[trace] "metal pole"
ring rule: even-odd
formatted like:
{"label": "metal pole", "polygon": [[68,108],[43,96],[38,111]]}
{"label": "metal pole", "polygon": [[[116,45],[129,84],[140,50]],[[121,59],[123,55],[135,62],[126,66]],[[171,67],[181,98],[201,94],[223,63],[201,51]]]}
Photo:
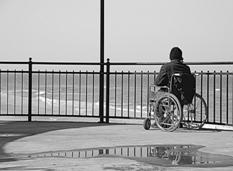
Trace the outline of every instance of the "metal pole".
{"label": "metal pole", "polygon": [[32,58],[29,58],[29,62],[28,65],[29,63],[28,68],[29,66],[28,71],[29,71],[28,74],[29,72],[28,79],[28,121],[31,122],[32,106]]}
{"label": "metal pole", "polygon": [[100,71],[99,92],[99,109],[100,123],[103,123],[104,121],[104,0],[101,0],[100,3]]}

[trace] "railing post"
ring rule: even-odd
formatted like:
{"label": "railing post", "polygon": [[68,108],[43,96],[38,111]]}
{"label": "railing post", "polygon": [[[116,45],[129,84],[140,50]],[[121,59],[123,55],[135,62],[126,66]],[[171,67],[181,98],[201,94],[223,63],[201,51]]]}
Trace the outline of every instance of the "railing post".
{"label": "railing post", "polygon": [[28,67],[28,121],[31,122],[32,106],[32,58],[29,58]]}
{"label": "railing post", "polygon": [[110,62],[109,58],[107,58],[106,73],[106,123],[109,123],[109,101],[110,93],[109,95],[110,85],[110,64],[109,60]]}
{"label": "railing post", "polygon": [[100,74],[99,89],[99,113],[100,121],[98,122],[103,123],[104,121],[104,64],[101,63],[100,66],[101,64],[100,69]]}
{"label": "railing post", "polygon": [[101,0],[100,3],[100,35],[100,70],[99,93],[99,111],[100,123],[103,123],[104,121],[104,0]]}

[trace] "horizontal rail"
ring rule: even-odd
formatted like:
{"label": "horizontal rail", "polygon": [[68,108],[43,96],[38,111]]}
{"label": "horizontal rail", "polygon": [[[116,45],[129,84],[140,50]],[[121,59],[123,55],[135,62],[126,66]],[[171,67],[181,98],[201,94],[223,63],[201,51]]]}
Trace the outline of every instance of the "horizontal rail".
{"label": "horizontal rail", "polygon": [[19,62],[5,61],[0,61],[0,64],[29,64],[29,62]]}
{"label": "horizontal rail", "polygon": [[[60,71],[42,70],[35,71],[37,70],[35,70],[31,72],[34,73],[39,73],[56,74],[88,74],[93,74],[97,75],[101,73],[100,72],[94,71]],[[157,72],[153,71],[152,73],[151,71],[147,72],[138,71],[132,72],[112,71],[113,72],[109,72],[109,74],[119,74],[128,75],[140,74],[142,73],[143,75],[148,74],[157,74]],[[228,71],[224,72],[219,71],[209,72],[210,71],[204,72],[199,72],[195,71],[194,73],[198,75],[200,74],[209,75],[219,74],[221,73],[223,75],[233,75],[233,73]],[[22,70],[1,70],[0,68],[0,72],[5,73],[29,73],[28,71]],[[104,72],[104,74],[107,74],[107,72]]]}
{"label": "horizontal rail", "polygon": [[[62,62],[39,62],[33,61],[32,64],[39,65],[99,65],[104,64],[102,65],[107,65],[107,62],[103,63],[95,62]],[[168,62],[111,62],[110,65],[162,65]],[[185,64],[190,65],[233,65],[233,62],[231,61],[225,61],[223,62],[184,62]],[[29,62],[13,61],[0,61],[0,64],[29,64]]]}
{"label": "horizontal rail", "polygon": [[[162,65],[168,62],[111,62],[110,65]],[[185,64],[190,65],[233,65],[233,62],[184,62]],[[107,64],[106,62],[105,65]]]}
{"label": "horizontal rail", "polygon": [[99,65],[102,63],[92,62],[32,62],[32,64],[39,65]]}

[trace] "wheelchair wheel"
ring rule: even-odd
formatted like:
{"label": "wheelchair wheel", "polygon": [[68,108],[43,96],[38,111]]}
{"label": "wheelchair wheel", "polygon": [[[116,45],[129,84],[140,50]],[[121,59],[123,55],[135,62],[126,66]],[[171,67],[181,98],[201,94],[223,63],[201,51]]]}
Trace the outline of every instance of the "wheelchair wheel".
{"label": "wheelchair wheel", "polygon": [[207,111],[208,113],[207,105],[205,101],[202,97],[202,96],[196,93],[194,96],[191,104],[187,105],[187,110],[183,112],[183,118],[184,124],[187,128],[194,129],[201,129],[205,122],[206,122],[208,114]]}
{"label": "wheelchair wheel", "polygon": [[145,118],[144,123],[143,121],[143,126],[145,130],[149,130],[151,125],[151,121],[150,118]]}
{"label": "wheelchair wheel", "polygon": [[176,96],[170,93],[165,93],[159,97],[156,102],[155,107],[155,115],[154,117],[156,125],[162,130],[165,131],[173,131],[178,128],[180,123],[182,119],[182,110],[181,105],[179,101]]}

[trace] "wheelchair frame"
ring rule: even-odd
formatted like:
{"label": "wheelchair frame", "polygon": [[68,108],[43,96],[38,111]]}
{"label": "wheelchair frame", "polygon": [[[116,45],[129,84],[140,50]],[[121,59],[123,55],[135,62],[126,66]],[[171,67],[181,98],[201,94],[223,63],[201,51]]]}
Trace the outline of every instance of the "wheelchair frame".
{"label": "wheelchair frame", "polygon": [[[206,122],[208,114],[207,105],[205,101],[202,97],[202,96],[196,93],[195,93],[193,98],[192,103],[186,105],[182,105],[176,96],[170,92],[172,84],[172,82],[171,81],[171,86],[169,87],[164,86],[159,88],[161,88],[167,90],[163,92],[159,92],[162,94],[158,97],[154,96],[149,98],[149,110],[148,117],[144,119],[143,125],[144,129],[148,130],[153,125],[157,125],[158,128],[164,131],[172,131],[176,130],[179,126],[185,127],[191,129],[201,129],[205,122]],[[155,92],[157,86],[151,84],[150,89],[150,94],[152,94],[156,95],[157,92]],[[178,77],[181,75],[179,74],[172,74],[172,80],[174,76]],[[152,120],[156,121],[152,124],[151,123],[151,120]]]}

